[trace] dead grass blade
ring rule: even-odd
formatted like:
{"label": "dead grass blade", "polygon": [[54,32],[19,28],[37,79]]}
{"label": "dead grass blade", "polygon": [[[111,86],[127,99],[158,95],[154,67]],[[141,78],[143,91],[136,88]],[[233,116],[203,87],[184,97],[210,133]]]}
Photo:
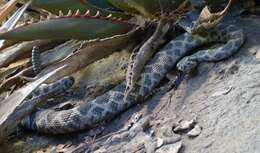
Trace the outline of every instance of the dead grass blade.
{"label": "dead grass blade", "polygon": [[1,23],[7,18],[10,13],[16,9],[16,4],[17,4],[19,0],[12,0],[10,1],[0,8],[1,12],[0,10],[0,23]]}

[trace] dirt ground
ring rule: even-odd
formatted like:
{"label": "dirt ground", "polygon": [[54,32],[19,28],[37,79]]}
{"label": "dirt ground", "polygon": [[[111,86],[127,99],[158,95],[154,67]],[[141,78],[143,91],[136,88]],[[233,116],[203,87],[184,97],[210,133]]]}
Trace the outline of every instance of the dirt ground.
{"label": "dirt ground", "polygon": [[166,110],[160,113],[159,118],[166,118],[170,117],[174,114],[179,117],[189,120],[196,116],[198,122],[203,128],[202,133],[194,139],[190,139],[186,137],[183,138],[184,146],[183,153],[259,153],[260,151],[260,98],[260,61],[260,49],[259,51],[260,34],[259,30],[260,26],[260,20],[256,18],[254,19],[243,19],[241,23],[247,37],[247,41],[238,54],[232,58],[216,64],[204,64],[199,67],[198,74],[183,84],[172,98],[171,106]]}
{"label": "dirt ground", "polygon": [[[156,153],[175,153],[174,148],[182,142],[180,153],[260,153],[260,68],[260,18],[254,17],[242,19],[239,23],[244,29],[247,39],[245,44],[241,49],[239,53],[231,58],[222,62],[201,64],[196,75],[191,76],[188,80],[184,81],[177,91],[173,94],[170,104],[159,112],[159,110],[169,99],[169,93],[159,93],[147,102],[138,106],[132,108],[111,122],[104,125],[104,130],[101,135],[104,135],[109,133],[118,131],[129,123],[129,118],[135,114],[144,114],[143,116],[151,115],[155,117],[150,119],[151,126],[145,132],[141,132],[136,136],[123,142],[119,141],[115,141],[107,146],[103,146],[103,152],[154,152],[148,149],[150,145],[144,144],[144,150],[133,151],[137,148],[133,145],[142,141],[148,141],[149,137],[156,137],[166,129],[173,129],[176,122],[185,120],[189,121],[193,119],[196,121],[196,125],[200,126],[202,130],[198,136],[191,138],[186,134],[191,130],[189,129],[179,132],[171,133],[171,137],[178,137],[177,143],[173,142],[166,145],[157,146]],[[83,132],[64,136],[51,136],[34,133],[27,133],[18,139],[12,140],[8,146],[0,148],[0,152],[53,152],[65,152],[76,147],[81,143],[85,142],[91,132]],[[157,145],[159,141],[156,139]],[[102,149],[98,150],[101,153]]]}

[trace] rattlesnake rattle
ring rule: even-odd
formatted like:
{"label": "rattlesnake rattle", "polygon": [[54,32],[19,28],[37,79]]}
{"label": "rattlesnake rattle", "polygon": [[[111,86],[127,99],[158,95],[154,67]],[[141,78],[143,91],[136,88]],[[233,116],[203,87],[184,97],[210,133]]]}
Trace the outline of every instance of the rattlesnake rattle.
{"label": "rattlesnake rattle", "polygon": [[34,46],[32,49],[32,55],[31,57],[32,67],[35,74],[36,76],[39,72],[40,74],[40,72],[42,68],[41,63],[41,59],[40,48],[38,46]]}
{"label": "rattlesnake rattle", "polygon": [[[242,30],[233,25],[219,25],[211,30],[210,29],[206,36],[192,35],[188,33],[185,33],[177,37],[166,45],[158,52],[152,58],[145,67],[143,72],[133,91],[128,96],[125,101],[123,101],[126,84],[125,81],[103,95],[98,97],[94,100],[82,103],[82,104],[71,109],[58,111],[51,109],[41,110],[32,114],[22,121],[22,126],[28,129],[35,130],[39,132],[55,134],[59,134],[73,132],[92,128],[98,125],[100,122],[110,120],[137,103],[157,86],[168,72],[177,65],[178,70],[184,73],[188,73],[201,62],[214,62],[225,59],[237,52],[244,42],[244,36]],[[189,56],[187,56],[197,48],[208,43],[212,43],[213,42],[220,42],[224,43],[221,47],[213,49],[201,50]]]}

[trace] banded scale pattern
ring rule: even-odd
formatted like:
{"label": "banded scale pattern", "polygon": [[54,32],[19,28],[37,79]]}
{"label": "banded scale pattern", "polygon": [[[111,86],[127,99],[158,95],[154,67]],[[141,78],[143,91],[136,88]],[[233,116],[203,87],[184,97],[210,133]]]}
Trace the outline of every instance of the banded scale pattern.
{"label": "banded scale pattern", "polygon": [[69,76],[67,76],[53,83],[46,85],[48,84],[43,84],[33,91],[26,99],[27,100],[29,100],[33,98],[34,97],[48,95],[52,94],[53,95],[57,95],[61,93],[66,91],[68,89],[72,87],[75,81],[73,77]]}
{"label": "banded scale pattern", "polygon": [[40,74],[41,69],[42,69],[41,65],[41,61],[40,50],[38,46],[34,46],[32,49],[32,55],[31,57],[32,67],[35,74],[36,76],[39,72]]}
{"label": "banded scale pattern", "polygon": [[[207,61],[211,61],[215,62],[227,58],[237,52],[243,43],[244,41],[244,36],[242,30],[234,26],[230,25],[228,26],[219,26],[212,30],[205,36],[192,35],[188,33],[184,33],[168,43],[165,47],[155,54],[145,67],[140,79],[131,93],[127,96],[125,101],[123,100],[126,83],[124,82],[114,88],[103,95],[98,97],[94,100],[82,103],[82,104],[71,109],[59,111],[51,109],[41,110],[27,117],[23,122],[24,127],[41,132],[48,133],[57,134],[73,132],[80,130],[89,129],[97,126],[100,122],[114,118],[118,114],[123,112],[133,105],[137,103],[157,86],[167,73],[173,68],[177,66],[179,70],[187,73],[201,62]],[[220,42],[225,43],[221,47],[208,50],[202,50],[192,55],[189,55],[197,48],[208,43],[212,43],[215,42]]]}

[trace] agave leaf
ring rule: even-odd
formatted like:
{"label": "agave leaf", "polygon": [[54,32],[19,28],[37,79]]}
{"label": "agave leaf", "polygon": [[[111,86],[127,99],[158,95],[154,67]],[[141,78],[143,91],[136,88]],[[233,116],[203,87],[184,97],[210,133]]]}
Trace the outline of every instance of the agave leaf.
{"label": "agave leaf", "polygon": [[65,58],[77,51],[77,50],[81,48],[81,47],[84,43],[84,41],[72,40],[71,40],[57,46],[42,53],[41,54],[41,58],[44,59],[41,64],[43,68],[44,67],[57,62],[60,61]]}
{"label": "agave leaf", "polygon": [[90,4],[95,6],[99,8],[106,9],[113,9],[114,7],[106,0],[87,0],[89,3]]}
{"label": "agave leaf", "polygon": [[110,55],[115,52],[120,50],[126,46],[130,44],[135,44],[137,40],[138,32],[137,33],[134,31],[132,31],[128,33],[123,35],[120,35],[109,38],[94,41],[90,41],[86,43],[84,48],[81,49],[72,55],[56,64],[53,64],[43,69],[36,77],[40,77],[48,73],[54,69],[63,65],[67,65],[68,66],[61,71],[60,71],[54,76],[47,80],[47,82],[52,82],[59,79],[63,77],[71,74],[97,61]]}
{"label": "agave leaf", "polygon": [[127,3],[123,0],[108,0],[111,4],[117,8],[126,12],[134,13],[138,13],[136,12],[138,11],[128,5],[128,3]]}
{"label": "agave leaf", "polygon": [[[32,6],[47,10],[48,11],[52,13],[57,14],[61,11],[64,13],[67,13],[70,9],[72,12],[76,12],[78,10],[81,12],[85,12],[88,10],[95,13],[93,15],[98,11],[104,16],[106,15],[113,14],[113,16],[122,18],[127,19],[129,18],[129,16],[119,12],[115,12],[102,9],[103,8],[98,8],[100,4],[104,7],[105,5],[109,5],[106,3],[107,4],[103,4],[106,2],[102,2],[102,0],[99,0],[94,3],[94,5],[93,4],[93,0],[89,2],[88,0],[35,0],[32,4]],[[96,3],[97,5],[96,7],[95,5]]]}
{"label": "agave leaf", "polygon": [[[34,0],[30,0],[30,1],[20,8],[9,18],[7,22],[0,27],[0,32],[7,31],[13,29],[18,22],[19,20],[22,16],[25,11],[32,2]],[[0,48],[2,48],[4,46],[5,42],[5,40],[0,40]],[[18,2],[16,1],[15,1],[11,4],[15,4]],[[4,13],[11,13],[7,11],[4,12],[4,9],[3,12]],[[12,5],[8,7],[9,9],[12,8]],[[2,15],[0,16],[4,16],[4,14],[0,14]],[[10,2],[12,2],[11,0]],[[5,14],[6,15],[8,14]]]}
{"label": "agave leaf", "polygon": [[30,0],[30,1],[16,11],[7,21],[8,22],[4,22],[6,23],[2,25],[0,29],[0,32],[8,30],[15,28],[14,27],[22,16],[25,11],[30,4],[31,4],[32,0]]}
{"label": "agave leaf", "polygon": [[53,19],[48,20],[19,27],[12,30],[6,32],[0,33],[0,39],[15,40],[22,40],[22,41],[26,40],[47,39],[62,39],[60,40],[69,39],[77,39],[86,40],[93,39],[110,37],[116,35],[123,34],[129,31],[133,26],[133,25],[123,22],[115,21],[111,21],[106,19],[88,18],[82,17],[77,17],[69,17]]}
{"label": "agave leaf", "polygon": [[1,12],[0,10],[0,22],[1,24],[14,9],[15,11],[16,5],[19,0],[12,0],[10,1],[0,8]]}
{"label": "agave leaf", "polygon": [[183,0],[142,0],[107,0],[116,7],[127,12],[134,13],[138,12],[140,14],[146,17],[151,18],[155,18],[155,17],[160,15],[161,12],[166,12],[175,10],[183,1]]}

